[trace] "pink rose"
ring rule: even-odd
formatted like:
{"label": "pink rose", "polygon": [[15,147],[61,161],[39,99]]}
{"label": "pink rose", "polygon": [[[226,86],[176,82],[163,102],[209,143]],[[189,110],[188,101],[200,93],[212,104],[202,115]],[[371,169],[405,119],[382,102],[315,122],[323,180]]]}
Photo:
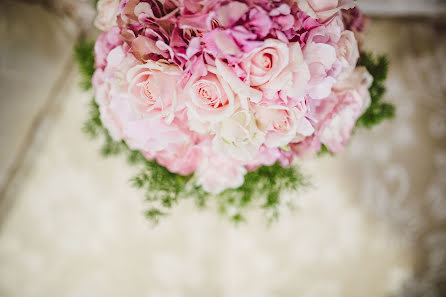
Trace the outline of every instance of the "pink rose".
{"label": "pink rose", "polygon": [[289,56],[289,50],[287,44],[281,41],[273,39],[267,39],[262,46],[255,49],[245,56],[239,66],[246,72],[248,84],[253,87],[259,87],[269,82],[278,76],[284,68],[288,65],[290,57]]}
{"label": "pink rose", "polygon": [[357,41],[353,32],[351,31],[344,31],[341,35],[340,39],[337,45],[337,59],[341,62],[342,68],[340,75],[339,73],[338,79],[342,80],[349,76],[355,68],[356,65],[359,58],[359,50]]}
{"label": "pink rose", "polygon": [[97,28],[103,31],[109,31],[112,27],[117,25],[117,19],[119,4],[120,0],[98,0],[97,7],[98,13],[94,23]]}
{"label": "pink rose", "polygon": [[314,129],[309,121],[304,116],[305,111],[302,111],[296,108],[290,108],[278,105],[263,106],[259,105],[254,107],[258,126],[260,130],[266,133],[265,140],[265,145],[268,147],[282,147],[287,145],[295,139],[298,135],[309,136],[314,132]]}
{"label": "pink rose", "polygon": [[182,93],[178,87],[178,84],[181,77],[181,71],[178,66],[159,62],[148,61],[147,63],[141,65],[137,65],[130,69],[127,74],[129,101],[136,115],[142,119],[155,119],[164,118],[168,124],[173,120],[175,113],[182,102]]}
{"label": "pink rose", "polygon": [[356,4],[355,4],[354,0],[298,0],[298,4],[299,8],[311,17],[317,19],[321,22],[325,22],[338,13],[341,9],[349,9],[354,8]]}
{"label": "pink rose", "polygon": [[186,103],[192,116],[201,122],[210,122],[214,123],[230,116],[233,114],[238,105],[238,101],[236,102],[233,92],[226,81],[222,79],[222,77],[209,71],[206,76],[191,79],[186,86],[184,92],[187,99]]}
{"label": "pink rose", "polygon": [[289,53],[289,63],[282,71],[282,72],[269,82],[263,85],[261,89],[264,95],[264,99],[273,100],[278,97],[280,100],[274,103],[279,104],[283,104],[288,106],[293,105],[290,99],[294,99],[298,101],[304,98],[307,92],[308,84],[310,77],[310,72],[308,66],[304,61],[303,54],[299,43],[289,43],[288,47]]}

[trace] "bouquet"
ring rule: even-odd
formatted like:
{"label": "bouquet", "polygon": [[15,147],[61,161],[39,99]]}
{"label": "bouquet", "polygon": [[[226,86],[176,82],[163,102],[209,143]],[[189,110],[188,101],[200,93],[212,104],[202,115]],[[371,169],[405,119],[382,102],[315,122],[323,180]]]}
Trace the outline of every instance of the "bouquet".
{"label": "bouquet", "polygon": [[265,210],[270,219],[277,218],[281,205],[288,203],[281,194],[302,188],[309,183],[293,161],[311,158],[323,153],[337,154],[343,150],[356,126],[370,127],[395,114],[393,106],[381,101],[388,64],[385,57],[376,58],[362,51],[364,29],[368,22],[352,0],[120,0],[99,0],[95,25],[102,31],[94,45],[85,42],[77,47],[76,53],[82,72],[87,74],[83,86],[94,89],[91,116],[84,129],[93,136],[104,135],[104,155],[127,152],[130,162],[140,165],[140,173],[132,179],[133,185],[146,190],[146,199],[150,205],[146,215],[156,221],[182,198],[194,198],[200,207],[211,200],[216,202],[218,209],[235,221],[244,220],[244,208],[257,207]]}

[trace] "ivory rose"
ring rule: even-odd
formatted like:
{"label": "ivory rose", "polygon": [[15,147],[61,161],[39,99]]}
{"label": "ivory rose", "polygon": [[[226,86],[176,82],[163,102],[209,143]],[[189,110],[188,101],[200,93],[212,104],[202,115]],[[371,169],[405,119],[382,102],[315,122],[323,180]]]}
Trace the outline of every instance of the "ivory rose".
{"label": "ivory rose", "polygon": [[254,115],[249,110],[240,109],[234,113],[231,117],[219,123],[216,130],[216,134],[213,140],[213,149],[217,152],[227,155],[235,159],[242,160],[251,160],[256,154],[265,139],[264,133],[257,128]]}
{"label": "ivory rose", "polygon": [[94,23],[97,28],[103,31],[109,31],[112,27],[117,25],[117,19],[119,4],[120,0],[99,0],[97,4],[97,9],[98,13]]}
{"label": "ivory rose", "polygon": [[178,108],[182,103],[182,93],[178,86],[181,75],[181,71],[176,65],[172,65],[161,62],[156,62],[149,60],[145,64],[137,65],[130,69],[127,74],[129,101],[136,115],[142,119],[155,119],[164,118],[168,124],[172,121]]}

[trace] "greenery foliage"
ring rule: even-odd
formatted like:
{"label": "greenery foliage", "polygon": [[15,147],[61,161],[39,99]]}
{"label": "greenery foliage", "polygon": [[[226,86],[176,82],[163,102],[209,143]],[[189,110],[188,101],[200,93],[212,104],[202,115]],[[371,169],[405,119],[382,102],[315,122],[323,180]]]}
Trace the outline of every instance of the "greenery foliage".
{"label": "greenery foliage", "polygon": [[95,69],[94,64],[94,42],[81,42],[74,46],[74,55],[75,59],[78,63],[79,70],[82,76],[82,79],[80,84],[83,89],[86,90],[90,89],[92,86],[92,77],[94,73]]}
{"label": "greenery foliage", "polygon": [[[131,179],[132,186],[144,190],[146,200],[149,206],[145,216],[154,223],[158,223],[161,218],[169,213],[169,210],[181,200],[188,199],[194,199],[197,206],[203,208],[212,200],[217,206],[219,211],[236,223],[244,221],[247,209],[256,207],[264,210],[270,222],[278,218],[280,207],[285,204],[292,207],[292,202],[286,204],[283,200],[283,194],[305,188],[309,184],[297,167],[283,167],[278,163],[271,166],[264,166],[246,174],[244,184],[236,189],[228,189],[218,195],[213,195],[204,191],[201,187],[196,185],[193,175],[189,176],[182,176],[171,172],[154,161],[147,160],[141,152],[130,149],[124,141],[118,142],[114,141],[102,124],[97,103],[92,99],[90,106],[89,117],[83,128],[84,132],[92,138],[103,138],[101,152],[105,157],[124,153],[131,164],[138,166],[139,170],[138,174]],[[375,78],[375,84],[371,87],[372,101],[371,106],[359,121],[360,125],[370,127],[389,117],[394,114],[394,107],[380,101],[385,89],[383,83],[387,73],[388,61],[382,57],[375,60],[372,56],[367,54],[361,58],[361,62]],[[75,59],[77,60],[82,78],[81,86],[86,90],[91,89],[91,82],[94,71],[94,64],[93,43],[80,43],[75,48]],[[330,152],[324,147],[322,154]]]}
{"label": "greenery foliage", "polygon": [[358,120],[357,125],[363,127],[370,128],[380,123],[384,120],[393,118],[395,115],[395,108],[392,104],[381,101],[386,91],[385,82],[388,72],[389,66],[389,62],[386,56],[382,55],[375,58],[372,53],[363,53],[358,63],[359,66],[365,66],[368,71],[374,78],[373,83],[369,90],[371,97],[371,105],[366,111]]}

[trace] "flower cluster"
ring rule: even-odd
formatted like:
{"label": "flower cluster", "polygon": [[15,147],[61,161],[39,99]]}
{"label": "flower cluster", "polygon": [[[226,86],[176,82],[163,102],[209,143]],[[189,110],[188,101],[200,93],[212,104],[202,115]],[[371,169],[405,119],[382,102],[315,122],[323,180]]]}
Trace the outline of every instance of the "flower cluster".
{"label": "flower cluster", "polygon": [[220,193],[226,189],[241,187],[246,173],[264,165],[268,166],[279,162],[284,166],[290,165],[293,159],[314,156],[324,146],[334,154],[344,149],[357,120],[370,104],[369,88],[373,79],[364,67],[356,67],[360,55],[358,43],[363,27],[362,16],[352,0],[241,0],[237,1],[205,0],[99,0],[96,26],[103,31],[95,43],[95,72],[93,78],[93,85],[102,123],[115,141],[124,141],[131,149],[141,151],[148,160],[154,160],[172,172],[182,175],[194,174],[197,185],[211,193]]}

